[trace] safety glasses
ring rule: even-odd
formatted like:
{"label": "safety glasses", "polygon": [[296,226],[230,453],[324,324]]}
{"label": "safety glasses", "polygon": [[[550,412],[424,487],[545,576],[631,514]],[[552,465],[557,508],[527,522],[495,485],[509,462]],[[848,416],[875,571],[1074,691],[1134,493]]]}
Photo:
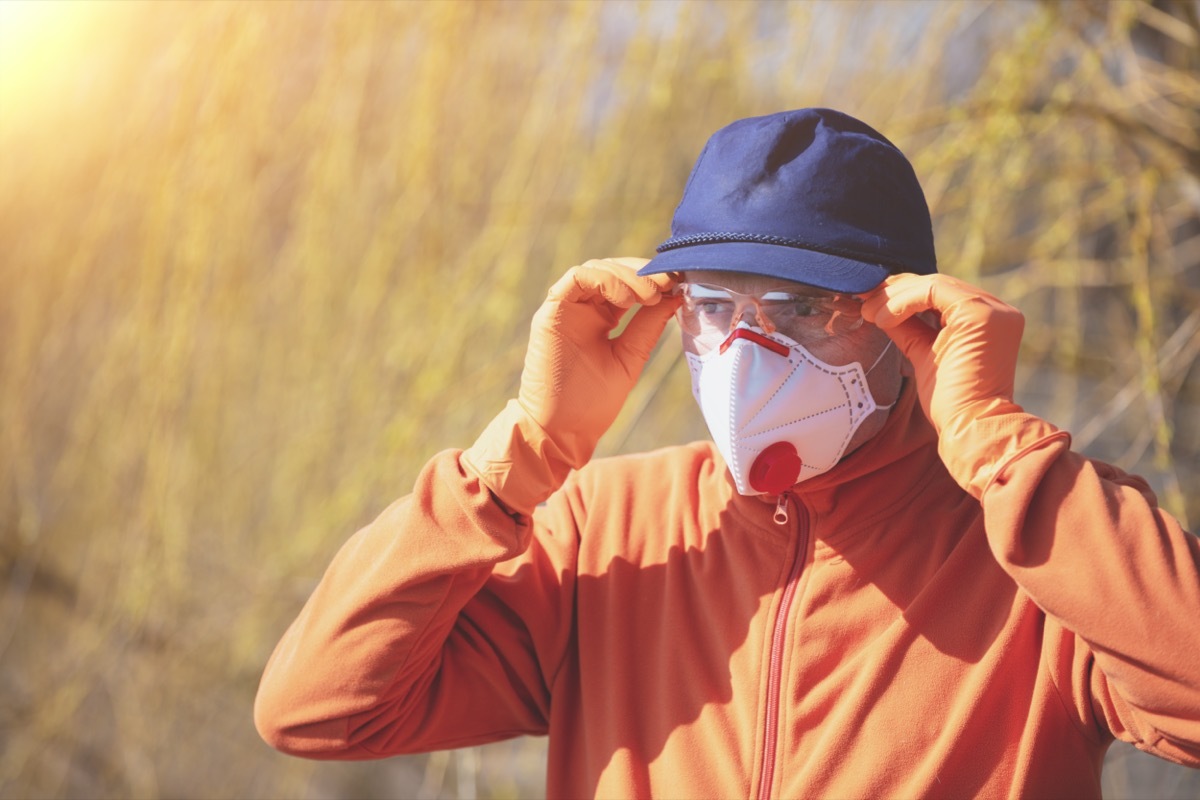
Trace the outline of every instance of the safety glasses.
{"label": "safety glasses", "polygon": [[805,346],[857,329],[862,325],[861,300],[853,296],[783,287],[758,293],[741,293],[718,285],[698,283],[685,283],[680,285],[683,301],[676,315],[685,335],[691,338],[696,350],[701,353],[720,347],[734,329],[743,321],[767,334],[778,332]]}

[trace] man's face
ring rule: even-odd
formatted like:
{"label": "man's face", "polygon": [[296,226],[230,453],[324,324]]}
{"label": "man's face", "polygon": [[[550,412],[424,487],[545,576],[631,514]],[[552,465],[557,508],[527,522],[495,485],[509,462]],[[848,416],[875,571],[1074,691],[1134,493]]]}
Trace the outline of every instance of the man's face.
{"label": "man's face", "polygon": [[[888,406],[898,397],[902,383],[901,369],[903,358],[895,347],[887,348],[889,340],[885,333],[870,323],[856,321],[855,325],[835,324],[833,334],[816,336],[802,343],[814,357],[835,367],[857,362],[869,372],[866,380],[877,405]],[[829,296],[833,294],[812,287],[771,277],[724,271],[696,270],[682,273],[684,282],[724,288],[740,295],[758,295],[783,289],[797,294]],[[881,429],[888,412],[882,408],[866,419],[852,437],[848,452],[867,440]],[[684,349],[694,353],[698,351],[696,341],[684,331]],[[755,327],[753,304],[748,304],[743,319]]]}

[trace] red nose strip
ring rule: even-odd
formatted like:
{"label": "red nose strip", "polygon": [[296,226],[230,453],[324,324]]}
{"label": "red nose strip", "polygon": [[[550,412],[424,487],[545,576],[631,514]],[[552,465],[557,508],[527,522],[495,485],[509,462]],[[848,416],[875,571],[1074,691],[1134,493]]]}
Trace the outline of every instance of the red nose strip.
{"label": "red nose strip", "polygon": [[779,355],[786,357],[790,350],[784,345],[748,328],[738,328],[731,332],[719,349],[722,354],[738,339],[745,339],[761,346]]}

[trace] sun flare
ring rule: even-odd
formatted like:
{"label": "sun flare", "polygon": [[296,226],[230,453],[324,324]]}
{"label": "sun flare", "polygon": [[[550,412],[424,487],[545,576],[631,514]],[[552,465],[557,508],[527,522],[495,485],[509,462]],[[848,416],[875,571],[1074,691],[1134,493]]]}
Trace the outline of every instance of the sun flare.
{"label": "sun flare", "polygon": [[0,0],[0,97],[5,113],[16,103],[38,93],[46,78],[67,69],[78,68],[77,58],[78,46],[103,5],[82,0]]}

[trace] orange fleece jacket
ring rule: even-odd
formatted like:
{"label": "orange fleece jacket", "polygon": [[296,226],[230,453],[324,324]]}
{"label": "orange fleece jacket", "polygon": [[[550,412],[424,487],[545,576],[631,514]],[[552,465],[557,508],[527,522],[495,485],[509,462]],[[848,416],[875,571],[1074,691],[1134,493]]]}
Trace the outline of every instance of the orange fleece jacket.
{"label": "orange fleece jacket", "polygon": [[1157,506],[1145,482],[1071,452],[1066,434],[1051,435],[1009,463],[978,501],[961,490],[941,466],[936,440],[909,387],[884,430],[829,473],[800,485],[783,499],[789,520],[779,524],[772,503],[735,494],[715,448],[705,443],[592,462],[529,519],[510,517],[460,465],[455,451],[439,454],[421,473],[414,491],[349,540],[277,647],[266,669],[254,711],[262,737],[284,752],[316,758],[361,759],[477,744],[522,734],[550,734],[548,794],[553,797],[1099,797],[1102,756],[1114,736],[1178,763],[1200,766],[1200,544]]}

